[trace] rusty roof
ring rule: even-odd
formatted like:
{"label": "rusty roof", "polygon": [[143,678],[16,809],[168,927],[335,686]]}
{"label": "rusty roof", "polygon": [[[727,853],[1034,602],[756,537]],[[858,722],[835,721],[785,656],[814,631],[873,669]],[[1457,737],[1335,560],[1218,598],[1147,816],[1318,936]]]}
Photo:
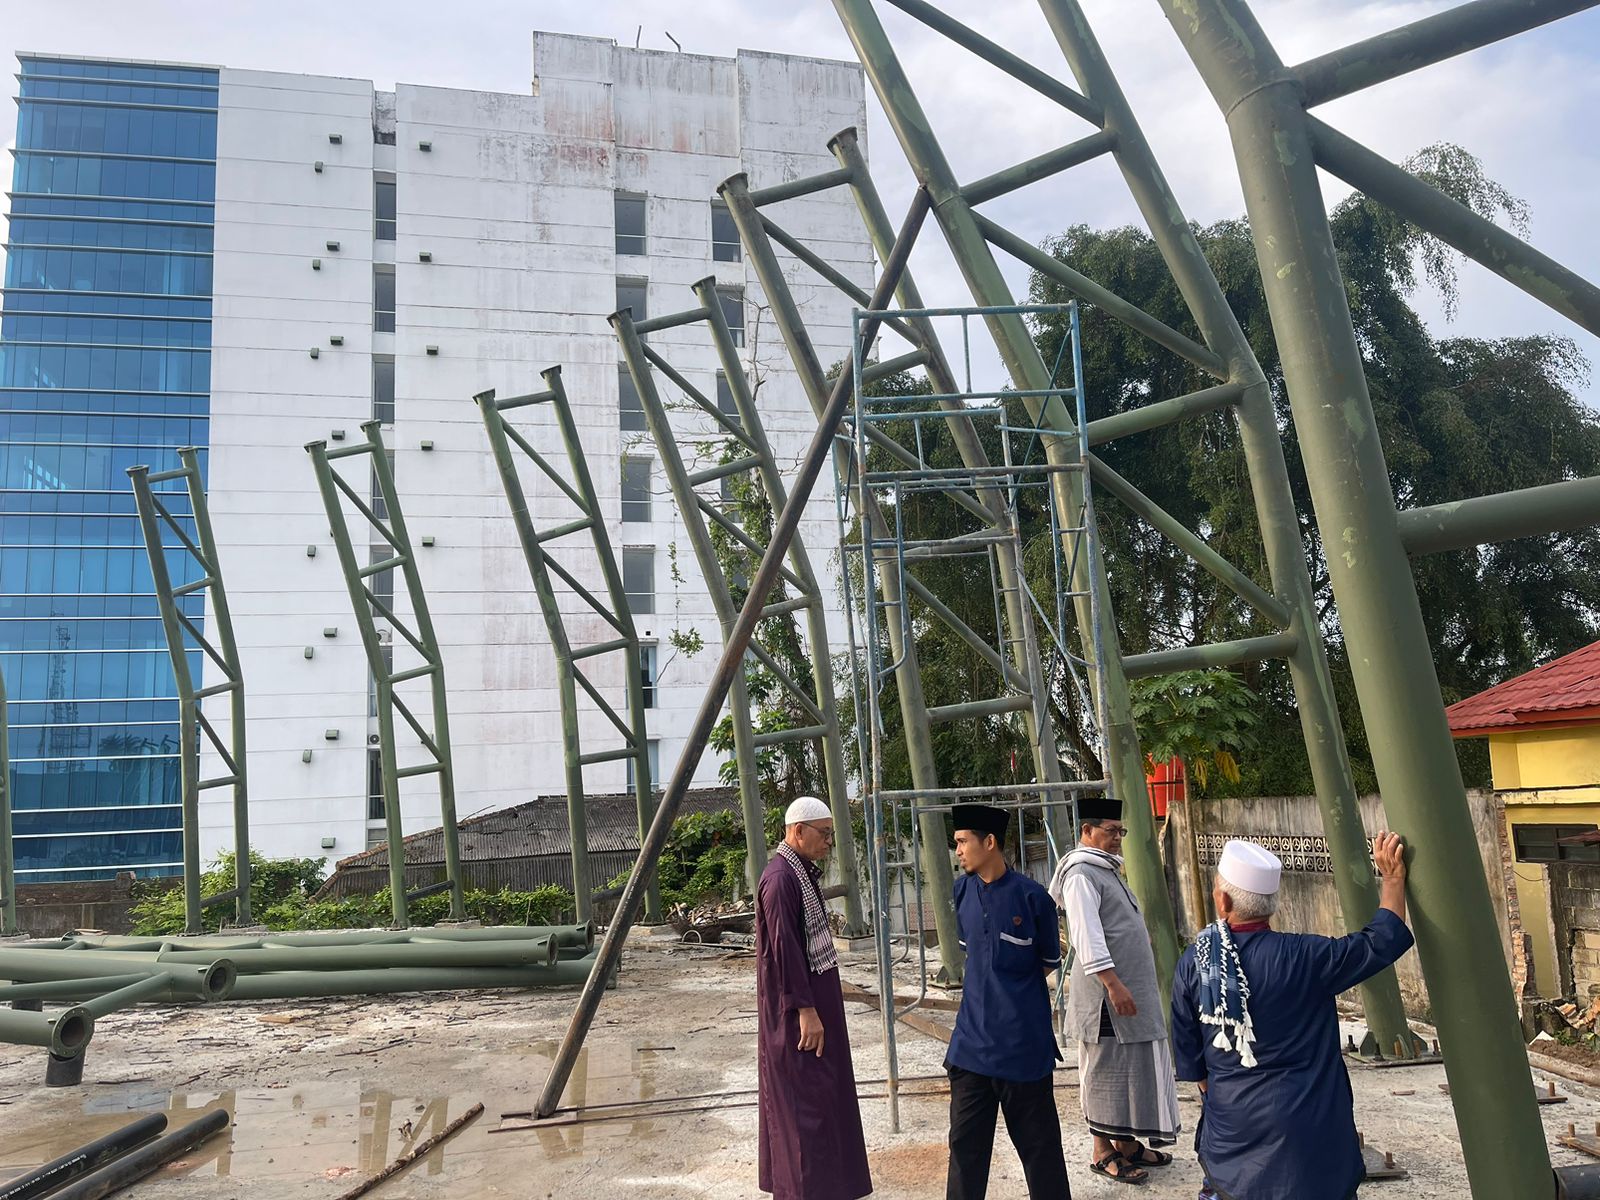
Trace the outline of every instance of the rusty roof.
{"label": "rusty roof", "polygon": [[1600,723],[1600,641],[1596,642],[1451,705],[1446,711],[1452,733],[1458,736],[1476,736],[1542,726]]}
{"label": "rusty roof", "polygon": [[[512,807],[470,817],[457,822],[462,863],[571,854],[566,795],[545,795]],[[590,853],[637,852],[639,846],[635,800],[632,792],[586,796],[587,834]],[[443,826],[408,835],[404,840],[407,865],[443,863]],[[739,807],[737,791],[731,788],[692,789],[684,800],[679,814],[722,811]],[[387,869],[389,860],[387,844],[338,860],[336,870]]]}

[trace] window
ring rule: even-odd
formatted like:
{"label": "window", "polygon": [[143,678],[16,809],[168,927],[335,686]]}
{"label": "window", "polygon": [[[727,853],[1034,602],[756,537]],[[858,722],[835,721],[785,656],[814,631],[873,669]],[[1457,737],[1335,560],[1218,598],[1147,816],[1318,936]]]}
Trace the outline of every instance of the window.
{"label": "window", "polygon": [[[660,776],[659,739],[648,739],[647,744],[647,762],[650,775],[650,791],[659,791]],[[627,766],[626,777],[627,790],[631,792],[635,785],[634,759],[630,757],[625,760]]]}
{"label": "window", "polygon": [[655,612],[654,547],[624,548],[622,563],[623,585],[632,615],[650,615]]}
{"label": "window", "polygon": [[395,417],[395,362],[392,356],[374,356],[373,363],[373,417],[385,424],[393,424]]}
{"label": "window", "polygon": [[368,797],[367,820],[373,822],[384,822],[386,809],[383,784],[382,756],[381,749],[371,747],[368,751]]}
{"label": "window", "polygon": [[657,680],[657,647],[652,644],[640,646],[639,666],[643,697],[643,705],[646,709],[655,707]]}
{"label": "window", "polygon": [[648,318],[647,301],[647,281],[642,279],[618,279],[616,286],[616,311],[630,310],[634,323],[642,323]]}
{"label": "window", "polygon": [[615,253],[642,256],[646,254],[646,199],[643,195],[618,191],[614,197],[615,243]]}
{"label": "window", "polygon": [[742,247],[737,229],[727,205],[718,199],[711,202],[711,236],[712,256],[714,261],[739,262],[742,257]]}
{"label": "window", "polygon": [[742,426],[731,384],[724,372],[719,371],[716,375],[716,398],[719,411],[730,419],[735,426]]}
{"label": "window", "polygon": [[[371,473],[371,505],[374,515],[381,520],[387,520],[389,515],[378,472],[374,463]],[[394,454],[392,450],[386,450],[385,454],[392,479],[394,471]]]}
{"label": "window", "polygon": [[1560,845],[1559,840],[1581,834],[1596,832],[1596,825],[1579,825],[1518,824],[1511,827],[1516,861],[1540,863],[1571,862],[1600,863],[1600,844],[1580,845]]}
{"label": "window", "polygon": [[625,458],[622,463],[621,482],[621,513],[623,521],[648,522],[651,518],[651,461],[643,458]]}
{"label": "window", "polygon": [[742,347],[745,343],[745,323],[744,294],[742,288],[718,288],[717,293],[724,317],[729,327],[734,345]]}
{"label": "window", "polygon": [[[370,577],[369,585],[376,600],[392,612],[394,608],[394,594],[395,588],[394,567],[378,572]],[[395,557],[395,551],[387,542],[369,546],[369,565],[374,565]],[[383,619],[375,606],[373,612],[374,616]]]}
{"label": "window", "polygon": [[374,331],[379,332],[394,333],[396,326],[395,314],[396,308],[395,274],[392,268],[379,266],[374,268]]}
{"label": "window", "polygon": [[631,375],[626,366],[619,366],[619,427],[623,432],[638,431],[646,431],[648,427],[641,400]]}
{"label": "window", "polygon": [[376,240],[396,241],[396,184],[394,179],[375,179],[374,190],[375,234]]}

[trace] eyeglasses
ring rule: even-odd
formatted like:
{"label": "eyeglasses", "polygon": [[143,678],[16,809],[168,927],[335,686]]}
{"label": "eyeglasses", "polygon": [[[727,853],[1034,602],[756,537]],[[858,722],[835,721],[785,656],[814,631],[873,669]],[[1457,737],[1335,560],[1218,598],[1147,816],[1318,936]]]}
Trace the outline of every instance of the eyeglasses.
{"label": "eyeglasses", "polygon": [[830,843],[834,842],[836,838],[835,830],[831,828],[824,829],[810,822],[801,822],[807,827]]}
{"label": "eyeglasses", "polygon": [[1102,831],[1113,837],[1125,837],[1129,831],[1127,828],[1119,825],[1101,825]]}

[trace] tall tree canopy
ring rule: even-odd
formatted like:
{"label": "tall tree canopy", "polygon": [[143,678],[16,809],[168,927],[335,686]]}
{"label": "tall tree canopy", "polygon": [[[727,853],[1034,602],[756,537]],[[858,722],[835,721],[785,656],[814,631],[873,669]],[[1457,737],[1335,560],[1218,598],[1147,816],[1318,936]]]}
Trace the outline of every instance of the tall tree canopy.
{"label": "tall tree canopy", "polygon": [[[1336,207],[1331,223],[1395,494],[1402,507],[1425,505],[1600,473],[1600,419],[1573,394],[1589,369],[1573,343],[1557,336],[1437,339],[1407,300],[1422,278],[1442,292],[1448,313],[1455,303],[1454,255],[1382,207],[1357,194]],[[1596,638],[1600,615],[1600,534],[1590,530],[1420,558],[1412,564],[1446,702],[1454,701]],[[1241,445],[1231,414],[1217,413],[1103,446],[1099,452],[1112,466],[1254,578],[1268,582]],[[1160,536],[1106,497],[1098,509],[1105,557],[1125,653],[1265,633],[1254,615]],[[1229,219],[1195,232],[1272,386],[1288,465],[1359,785],[1375,786],[1316,530],[1248,225]],[[1085,380],[1091,418],[1207,387],[1215,381],[1087,305],[1082,314]],[[1154,243],[1142,229],[1095,230],[1077,225],[1046,244],[1051,253],[1192,338],[1200,335]],[[1258,752],[1242,762],[1241,794],[1311,790],[1285,666],[1270,662],[1239,671],[1267,705]],[[1435,146],[1414,157],[1407,167],[1486,216],[1503,216],[1519,229],[1527,220],[1523,205],[1486,177],[1475,158],[1455,146]],[[1468,784],[1488,783],[1486,752],[1480,742],[1461,743]],[[1055,361],[1065,332],[1060,318],[1041,319],[1036,334],[1047,363]],[[1032,300],[1057,303],[1068,298],[1059,285],[1035,275]]]}

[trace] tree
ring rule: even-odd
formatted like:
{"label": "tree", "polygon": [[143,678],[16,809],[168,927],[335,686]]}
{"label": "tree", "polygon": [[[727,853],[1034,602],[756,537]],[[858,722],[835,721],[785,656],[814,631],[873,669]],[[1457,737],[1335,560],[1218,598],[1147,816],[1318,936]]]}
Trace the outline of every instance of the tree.
{"label": "tree", "polygon": [[[1600,422],[1573,394],[1588,368],[1572,342],[1554,336],[1437,340],[1406,299],[1424,279],[1454,308],[1454,252],[1359,194],[1335,208],[1331,223],[1394,491],[1401,506],[1424,505],[1600,473]],[[1600,536],[1591,530],[1424,557],[1412,564],[1446,702],[1453,701],[1596,638],[1600,618]],[[1215,413],[1100,448],[1107,462],[1263,585],[1267,576],[1240,443],[1230,414]],[[1110,586],[1126,653],[1267,633],[1257,617],[1160,537],[1111,502],[1101,502],[1100,526]],[[1248,225],[1231,219],[1194,231],[1271,385],[1357,781],[1364,789],[1376,786],[1312,512]],[[1082,315],[1086,393],[1091,419],[1198,389],[1215,381],[1087,305]],[[1141,230],[1074,227],[1046,244],[1050,252],[1193,339],[1200,336],[1152,240]],[[1243,794],[1311,790],[1285,666],[1269,663],[1239,668],[1239,678],[1263,698],[1262,753],[1243,765]],[[1458,147],[1438,144],[1414,156],[1407,167],[1483,215],[1525,224],[1526,207],[1485,175],[1476,159]],[[1469,785],[1487,783],[1486,750],[1477,742],[1460,745]],[[1040,349],[1051,362],[1065,333],[1060,318],[1045,318],[1037,329]],[[1035,275],[1031,298],[1055,303],[1067,298],[1058,284]]]}

